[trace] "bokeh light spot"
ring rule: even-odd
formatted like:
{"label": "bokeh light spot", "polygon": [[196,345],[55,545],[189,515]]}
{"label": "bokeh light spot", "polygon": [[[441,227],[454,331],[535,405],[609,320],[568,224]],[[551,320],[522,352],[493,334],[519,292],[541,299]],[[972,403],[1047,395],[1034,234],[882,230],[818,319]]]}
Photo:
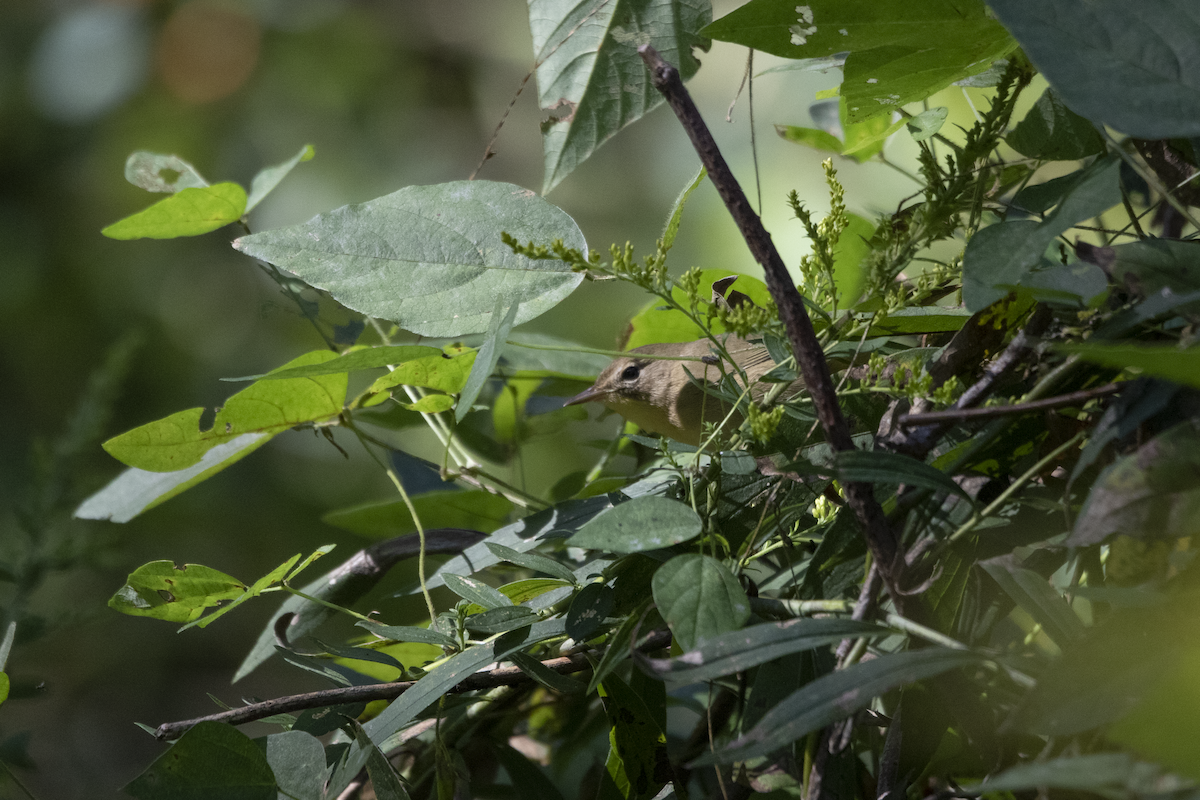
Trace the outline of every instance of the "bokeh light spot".
{"label": "bokeh light spot", "polygon": [[259,56],[261,32],[254,18],[233,9],[204,2],[191,2],[179,8],[168,20],[161,32],[157,50],[157,62],[164,83],[175,96],[189,103],[207,103],[226,97],[243,85],[253,72]]}

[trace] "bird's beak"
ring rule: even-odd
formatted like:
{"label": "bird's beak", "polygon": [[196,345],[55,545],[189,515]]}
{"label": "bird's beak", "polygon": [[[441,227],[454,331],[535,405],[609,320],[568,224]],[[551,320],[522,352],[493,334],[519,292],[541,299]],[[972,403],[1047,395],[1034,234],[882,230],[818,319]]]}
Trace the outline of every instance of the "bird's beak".
{"label": "bird's beak", "polygon": [[598,401],[606,394],[594,385],[565,401],[564,406],[568,406],[580,404],[592,401]]}

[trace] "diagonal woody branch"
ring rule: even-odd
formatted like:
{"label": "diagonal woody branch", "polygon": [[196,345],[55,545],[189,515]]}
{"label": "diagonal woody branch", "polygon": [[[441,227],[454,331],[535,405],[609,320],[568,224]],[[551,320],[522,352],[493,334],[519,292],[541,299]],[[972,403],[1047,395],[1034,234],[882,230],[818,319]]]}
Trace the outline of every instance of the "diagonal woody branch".
{"label": "diagonal woody branch", "polygon": [[[652,83],[664,96],[682,124],[716,188],[753,254],[764,270],[766,284],[778,308],[803,378],[828,441],[838,451],[854,449],[848,426],[838,404],[835,387],[803,301],[771,239],[724,159],[693,101],[683,85],[677,69],[662,59],[652,47],[644,45],[638,49],[651,74]],[[874,495],[871,484],[848,483],[845,487],[848,502],[863,529],[870,552],[897,607],[902,605],[905,596],[895,590],[903,564],[896,535]]]}

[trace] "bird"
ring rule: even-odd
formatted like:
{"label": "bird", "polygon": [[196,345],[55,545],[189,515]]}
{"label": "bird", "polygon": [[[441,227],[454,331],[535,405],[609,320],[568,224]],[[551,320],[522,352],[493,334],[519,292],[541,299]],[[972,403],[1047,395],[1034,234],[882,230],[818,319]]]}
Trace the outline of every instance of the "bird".
{"label": "bird", "polygon": [[[647,431],[690,445],[700,445],[703,422],[720,423],[733,409],[728,402],[704,390],[696,380],[715,386],[724,375],[732,376],[742,385],[738,370],[720,355],[711,339],[706,338],[690,342],[651,344],[636,348],[611,362],[600,374],[592,386],[567,400],[565,406],[597,401]],[[730,335],[718,337],[727,353],[746,375],[751,384],[751,397],[759,402],[776,383],[759,381],[761,377],[776,366],[764,345]],[[797,378],[782,394],[786,397],[803,388],[803,382]],[[733,426],[740,424],[741,415],[734,413]]]}

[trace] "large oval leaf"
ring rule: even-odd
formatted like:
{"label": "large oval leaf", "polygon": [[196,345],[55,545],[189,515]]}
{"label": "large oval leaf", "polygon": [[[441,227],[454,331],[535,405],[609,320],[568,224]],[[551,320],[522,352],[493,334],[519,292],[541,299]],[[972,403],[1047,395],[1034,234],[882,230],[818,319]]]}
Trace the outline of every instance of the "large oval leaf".
{"label": "large oval leaf", "polygon": [[584,525],[570,541],[571,546],[622,553],[631,553],[659,549],[690,540],[701,533],[702,523],[698,515],[685,504],[659,496],[647,495],[612,508]]}
{"label": "large oval leaf", "polygon": [[233,243],[239,251],[285,268],[353,310],[392,321],[413,332],[428,336],[455,336],[486,331],[498,298],[521,303],[514,325],[533,319],[565,298],[583,278],[558,261],[529,259],[515,254],[499,240],[503,231],[521,241],[550,242],[560,238],[566,246],[586,252],[587,244],[571,217],[530,191],[511,184],[480,181],[465,181],[426,186],[412,186],[374,200],[324,213],[303,224],[242,237]]}
{"label": "large oval leaf", "polygon": [[713,558],[697,554],[686,554],[675,557],[656,570],[652,583],[654,601],[677,641],[684,650],[691,650],[705,639],[740,628],[749,619],[750,607],[747,596],[732,572]]}
{"label": "large oval leaf", "polygon": [[529,0],[529,16],[537,68],[539,99],[543,114],[544,192],[548,192],[610,137],[663,101],[636,50],[646,43],[679,68],[683,79],[688,80],[700,66],[691,48],[708,44],[696,32],[711,20],[711,4],[694,0],[607,0],[601,3],[576,0]]}
{"label": "large oval leaf", "polygon": [[1087,118],[1099,120],[1135,137],[1150,139],[1197,136],[1200,132],[1200,95],[1195,78],[1200,70],[1200,53],[1195,32],[1200,28],[1200,7],[1192,0],[1154,0],[1132,4],[1122,0],[1095,0],[1083,4],[1075,0],[1046,0],[1034,4],[1020,0],[989,0],[992,9],[1071,108]]}

